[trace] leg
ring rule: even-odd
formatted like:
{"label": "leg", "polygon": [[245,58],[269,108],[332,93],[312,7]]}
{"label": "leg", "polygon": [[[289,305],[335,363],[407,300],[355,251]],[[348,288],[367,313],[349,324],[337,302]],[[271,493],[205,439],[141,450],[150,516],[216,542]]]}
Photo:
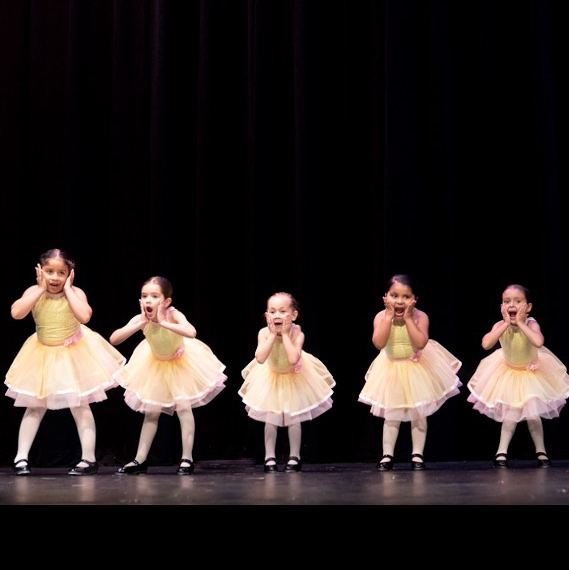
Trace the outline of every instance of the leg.
{"label": "leg", "polygon": [[535,446],[536,456],[539,467],[550,467],[552,464],[551,460],[549,459],[545,450],[543,425],[540,417],[533,419],[528,419],[527,422],[528,428],[533,442]]}
{"label": "leg", "polygon": [[137,475],[142,474],[146,474],[147,470],[147,466],[146,462],[148,455],[150,449],[158,428],[160,412],[145,412],[143,423],[141,430],[137,452],[134,460],[119,468],[116,472],[118,474]]}
{"label": "leg", "polygon": [[513,421],[509,421],[505,420],[502,424],[500,439],[497,455],[502,454],[507,455],[508,448],[517,426],[517,423]]}
{"label": "leg", "polygon": [[384,419],[382,442],[383,455],[376,467],[379,471],[390,471],[393,466],[395,444],[399,433],[401,421],[397,420],[390,420]]}
{"label": "leg", "polygon": [[499,446],[497,453],[494,458],[493,463],[494,467],[499,468],[508,468],[507,455],[508,448],[517,426],[517,423],[513,421],[509,421],[505,420],[502,424]]}
{"label": "leg", "polygon": [[400,428],[400,421],[396,420],[384,420],[382,443],[383,453],[384,457],[381,459],[385,459],[385,456],[391,456],[393,459],[395,445],[397,440]]}
{"label": "leg", "polygon": [[[91,409],[89,405],[86,405],[70,409],[76,423],[81,447],[81,458],[94,463],[96,460],[95,454],[96,440],[96,429],[94,417]],[[77,465],[84,467],[88,466],[82,461]]]}
{"label": "leg", "polygon": [[18,447],[15,459],[15,463],[17,463],[21,460],[28,460],[29,452],[30,450],[42,420],[47,410],[46,408],[27,408],[23,416],[19,430],[18,443]]}
{"label": "leg", "polygon": [[158,428],[160,412],[145,412],[143,423],[141,430],[138,447],[135,459],[139,464],[146,462],[149,452]]}
{"label": "leg", "polygon": [[297,472],[301,470],[300,452],[301,446],[302,427],[300,423],[299,423],[288,426],[289,448],[289,456],[285,470],[288,472]]}
{"label": "leg", "polygon": [[412,469],[424,469],[425,467],[423,457],[423,453],[426,441],[427,425],[427,418],[425,417],[411,422],[412,452]]}
{"label": "leg", "polygon": [[193,450],[195,434],[195,421],[192,409],[190,408],[184,410],[178,411],[178,415],[181,427],[182,441],[182,458],[176,474],[183,475],[188,475],[194,472],[195,465],[193,459]]}
{"label": "leg", "polygon": [[95,455],[96,435],[96,429],[94,417],[91,410],[90,405],[86,404],[75,408],[71,408],[71,412],[76,424],[81,445],[81,459],[77,465],[68,471],[68,475],[95,475],[98,471],[98,466]]}
{"label": "leg", "polygon": [[276,456],[276,445],[278,429],[278,426],[273,424],[265,423],[264,433],[265,455],[265,461],[264,468],[265,472],[270,472],[277,471]]}

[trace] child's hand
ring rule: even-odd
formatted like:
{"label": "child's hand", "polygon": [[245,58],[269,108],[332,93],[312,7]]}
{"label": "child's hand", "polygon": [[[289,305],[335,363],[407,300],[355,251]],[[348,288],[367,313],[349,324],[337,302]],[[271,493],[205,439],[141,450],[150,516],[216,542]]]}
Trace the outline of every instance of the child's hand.
{"label": "child's hand", "polygon": [[502,316],[504,321],[509,323],[510,321],[510,316],[504,303],[503,302],[500,306]]}
{"label": "child's hand", "polygon": [[393,318],[394,314],[394,307],[390,300],[388,296],[384,296],[383,299],[384,304],[387,317],[389,318]]}
{"label": "child's hand", "polygon": [[409,319],[413,317],[415,305],[416,305],[416,299],[412,299],[409,303],[405,308],[404,315],[403,314],[404,319]]}
{"label": "child's hand", "polygon": [[289,334],[292,327],[292,318],[289,316],[287,316],[283,319],[282,324],[282,329],[281,334],[283,335],[287,335]]}
{"label": "child's hand", "polygon": [[141,311],[140,319],[141,323],[141,327],[144,327],[149,321],[147,314],[144,308],[144,305],[142,299],[139,299],[139,303]]}
{"label": "child's hand", "polygon": [[266,313],[265,315],[269,332],[276,335],[277,333],[273,318],[270,314]]}
{"label": "child's hand", "polygon": [[47,289],[47,285],[45,273],[43,271],[39,262],[36,266],[36,278],[37,286],[45,290]]}
{"label": "child's hand", "polygon": [[515,318],[516,324],[521,323],[525,323],[525,322],[527,318],[527,303],[524,303],[520,304],[517,310]]}
{"label": "child's hand", "polygon": [[64,284],[64,291],[66,291],[66,292],[71,290],[74,279],[75,273],[74,274],[74,269],[72,269],[69,274]]}
{"label": "child's hand", "polygon": [[157,322],[160,324],[166,321],[167,320],[166,315],[166,310],[164,306],[164,302],[160,301],[158,304],[157,315]]}

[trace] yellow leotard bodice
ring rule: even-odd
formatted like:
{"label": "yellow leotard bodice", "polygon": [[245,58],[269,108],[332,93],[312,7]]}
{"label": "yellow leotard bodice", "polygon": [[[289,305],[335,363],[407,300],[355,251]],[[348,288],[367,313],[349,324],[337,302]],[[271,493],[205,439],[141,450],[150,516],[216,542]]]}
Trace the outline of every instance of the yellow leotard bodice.
{"label": "yellow leotard bodice", "polygon": [[145,328],[143,332],[150,346],[153,353],[159,358],[166,358],[174,356],[182,346],[184,337],[174,332],[163,327],[156,323],[150,322]]}
{"label": "yellow leotard bodice", "polygon": [[524,367],[530,364],[537,359],[538,350],[517,327],[509,326],[500,339],[500,344],[503,350],[504,359],[510,364],[517,367]]}
{"label": "yellow leotard bodice", "polygon": [[284,345],[280,338],[275,341],[268,358],[268,363],[271,370],[278,373],[290,373],[294,371],[294,367],[289,363]]}
{"label": "yellow leotard bodice", "polygon": [[393,322],[392,325],[388,342],[384,350],[391,359],[406,359],[411,357],[416,353],[416,349],[412,343],[405,323],[401,323]]}
{"label": "yellow leotard bodice", "polygon": [[76,334],[80,329],[81,325],[74,315],[67,299],[63,294],[59,297],[48,297],[44,294],[36,304],[32,310],[32,315],[36,325],[36,331],[38,339],[42,344],[49,345],[60,345],[67,339]]}

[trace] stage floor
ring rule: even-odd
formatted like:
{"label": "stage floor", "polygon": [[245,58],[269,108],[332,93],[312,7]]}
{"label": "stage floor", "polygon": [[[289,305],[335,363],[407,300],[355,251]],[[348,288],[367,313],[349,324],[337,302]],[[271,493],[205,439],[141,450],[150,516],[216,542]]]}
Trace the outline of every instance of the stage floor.
{"label": "stage floor", "polygon": [[377,472],[373,463],[305,464],[301,473],[263,473],[263,466],[247,460],[239,461],[204,461],[196,464],[196,470],[192,476],[178,476],[175,472],[178,465],[150,467],[146,475],[131,476],[115,474],[116,467],[101,467],[96,476],[68,476],[66,468],[32,468],[32,475],[15,477],[9,467],[0,468],[0,505],[565,505],[569,504],[569,461],[555,461],[550,469],[537,468],[535,461],[510,461],[510,470],[495,470],[490,462],[430,463],[425,471],[413,472],[408,463],[396,463],[392,472]]}

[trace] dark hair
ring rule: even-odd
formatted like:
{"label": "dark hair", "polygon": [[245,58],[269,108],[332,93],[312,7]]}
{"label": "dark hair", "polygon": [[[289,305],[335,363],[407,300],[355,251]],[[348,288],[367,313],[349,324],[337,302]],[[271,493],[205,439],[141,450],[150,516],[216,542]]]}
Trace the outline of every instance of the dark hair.
{"label": "dark hair", "polygon": [[505,291],[510,288],[514,288],[518,290],[523,293],[525,297],[528,304],[533,302],[532,301],[531,294],[528,288],[522,285],[513,283],[509,285],[502,290]]}
{"label": "dark hair", "polygon": [[47,251],[40,256],[40,264],[42,267],[46,264],[49,259],[53,259],[58,258],[62,259],[67,266],[70,272],[75,268],[75,262],[69,258],[69,256],[63,251],[59,249],[54,248]]}
{"label": "dark hair", "polygon": [[160,287],[165,298],[172,298],[173,294],[173,289],[172,285],[169,280],[164,277],[158,276],[153,276],[144,282],[142,286],[143,287],[148,284],[158,284]]}
{"label": "dark hair", "polygon": [[282,295],[288,297],[290,301],[291,306],[295,311],[299,312],[299,305],[298,301],[294,298],[294,296],[289,293],[280,291],[282,292],[277,292],[271,295],[267,301],[272,298],[276,296]]}
{"label": "dark hair", "polygon": [[418,295],[412,279],[409,275],[405,274],[395,274],[389,279],[387,283],[387,287],[386,292],[397,282],[409,287],[417,299]]}

